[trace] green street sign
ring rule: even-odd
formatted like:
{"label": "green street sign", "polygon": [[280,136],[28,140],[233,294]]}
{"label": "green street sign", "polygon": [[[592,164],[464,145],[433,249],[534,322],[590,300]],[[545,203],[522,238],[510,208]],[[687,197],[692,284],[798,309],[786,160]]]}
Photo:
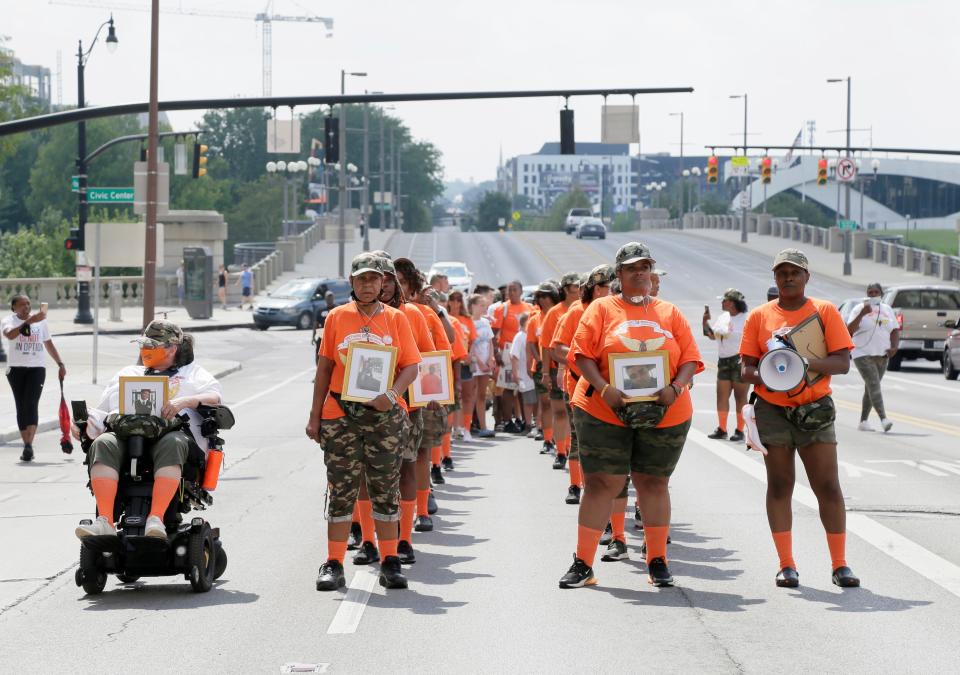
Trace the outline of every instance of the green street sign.
{"label": "green street sign", "polygon": [[79,192],[79,176],[71,176],[71,192]]}
{"label": "green street sign", "polygon": [[838,227],[843,230],[844,229],[857,230],[857,223],[853,220],[849,220],[841,219],[838,223]]}
{"label": "green street sign", "polygon": [[91,204],[102,203],[134,203],[134,187],[87,187],[87,202]]}
{"label": "green street sign", "polygon": [[378,203],[374,205],[376,209],[381,210],[390,210],[390,204],[386,203]]}

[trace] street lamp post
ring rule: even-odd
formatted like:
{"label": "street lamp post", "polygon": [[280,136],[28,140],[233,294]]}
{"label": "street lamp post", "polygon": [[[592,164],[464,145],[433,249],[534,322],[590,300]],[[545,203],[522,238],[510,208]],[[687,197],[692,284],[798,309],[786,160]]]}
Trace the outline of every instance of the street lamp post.
{"label": "street lamp post", "polygon": [[696,166],[689,170],[695,179],[695,192],[696,196],[695,203],[691,205],[693,209],[700,205],[699,204],[701,197],[701,179],[700,177],[702,173],[700,167]]}
{"label": "street lamp post", "polygon": [[[679,116],[680,120],[680,153],[679,151],[680,160],[678,174],[680,177],[684,176],[684,112],[675,112],[668,115],[671,116]],[[679,229],[683,230],[684,199],[685,184],[681,177],[681,188],[679,212]]]}
{"label": "street lamp post", "polygon": [[[343,278],[345,274],[345,239],[346,233],[345,210],[344,204],[347,193],[347,178],[346,174],[347,154],[347,122],[346,118],[347,110],[346,104],[341,104],[338,126],[340,145],[340,152],[339,163],[340,167],[338,184],[339,188],[338,201],[339,218],[338,239],[338,263],[339,277]],[[347,74],[354,77],[366,77],[366,72],[348,72],[341,69],[341,96],[345,95],[345,83]]]}
{"label": "street lamp post", "polygon": [[[76,163],[78,178],[78,225],[83,239],[88,213],[87,190],[86,139],[86,124],[81,120],[78,124],[78,151]],[[118,43],[112,14],[109,20],[100,25],[88,49],[84,51],[82,41],[78,41],[77,62],[78,92],[78,108],[85,108],[85,90],[84,86],[85,66],[103,28],[108,26],[108,34],[105,40],[108,50],[111,54],[116,50]],[[78,286],[78,310],[73,323],[84,324],[93,324],[93,318],[90,312],[90,281],[79,281]],[[85,250],[79,250],[77,256],[77,266],[86,266]]]}
{"label": "street lamp post", "polygon": [[364,234],[363,251],[370,251],[370,246],[369,233],[370,225],[369,202],[369,185],[366,179],[370,176],[369,155],[369,104],[364,102],[363,111],[363,165],[364,187],[362,194],[361,206]]}
{"label": "street lamp post", "polygon": [[397,169],[398,165],[397,156],[397,150],[394,133],[395,129],[391,126],[389,137],[391,150],[390,157],[391,193],[390,207],[388,213],[389,213],[388,228],[396,227],[399,230],[399,225],[394,208],[395,204],[398,204],[397,189]]}
{"label": "street lamp post", "polygon": [[[749,180],[749,176],[742,177],[740,182],[741,186],[742,213],[741,230],[741,243],[747,243],[748,239],[747,234],[747,214],[748,204],[743,202],[744,186],[745,180]],[[742,98],[744,103],[744,114],[743,145],[744,157],[747,156],[748,117],[748,95],[746,93],[738,95],[730,95],[730,99],[738,99]]]}
{"label": "street lamp post", "polygon": [[[826,81],[829,83],[840,83],[845,80],[847,85],[846,110],[846,157],[849,159],[851,155],[851,76],[844,78],[831,78]],[[849,277],[852,273],[852,267],[850,257],[850,236],[849,227],[844,230],[843,240],[844,242],[844,250],[843,275]],[[845,220],[850,221],[850,182],[848,180],[845,187]]]}

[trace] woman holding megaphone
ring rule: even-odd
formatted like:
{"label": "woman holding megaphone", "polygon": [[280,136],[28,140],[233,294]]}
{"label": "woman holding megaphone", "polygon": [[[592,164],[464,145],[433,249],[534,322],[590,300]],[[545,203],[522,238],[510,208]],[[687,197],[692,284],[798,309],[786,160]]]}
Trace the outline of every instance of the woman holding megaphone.
{"label": "woman holding megaphone", "polygon": [[[804,253],[796,249],[785,249],[776,256],[772,269],[780,297],[753,310],[746,322],[740,349],[743,381],[755,385],[755,404],[743,408],[748,421],[748,444],[764,453],[768,484],[766,499],[768,519],[780,562],[775,584],[782,587],[798,587],[799,577],[792,550],[792,495],[795,482],[795,453],[799,454],[816,497],[831,556],[832,582],[841,587],[857,587],[861,583],[845,562],[845,506],[838,475],[837,442],[834,427],[835,408],[831,398],[831,375],[848,373],[853,345],[841,315],[831,303],[805,296],[805,288],[810,277],[808,261]],[[824,330],[827,357],[804,359],[790,353],[800,370],[789,359],[777,354],[776,367],[758,367],[767,351],[785,347],[781,337],[817,313]],[[783,383],[798,375],[799,385],[785,391]],[[805,367],[820,378],[805,376]]]}

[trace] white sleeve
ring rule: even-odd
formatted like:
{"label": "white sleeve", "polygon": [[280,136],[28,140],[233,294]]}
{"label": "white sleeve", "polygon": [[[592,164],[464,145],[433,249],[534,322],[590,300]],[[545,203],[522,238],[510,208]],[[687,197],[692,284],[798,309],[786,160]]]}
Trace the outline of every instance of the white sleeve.
{"label": "white sleeve", "polygon": [[51,339],[51,335],[48,324],[46,320],[39,322],[38,328],[40,329],[41,341],[45,342]]}
{"label": "white sleeve", "polygon": [[125,373],[123,369],[113,376],[113,377],[102,393],[101,398],[97,405],[92,409],[88,410],[88,417],[98,434],[103,432],[105,428],[105,420],[108,415],[112,413],[119,412],[119,377]]}
{"label": "white sleeve", "polygon": [[210,373],[201,367],[197,366],[191,377],[191,384],[194,389],[196,394],[216,393],[218,397],[218,403],[223,403],[223,398],[222,389],[218,380]]}
{"label": "white sleeve", "polygon": [[849,314],[845,319],[845,323],[849,324],[852,321],[858,316],[864,305],[865,304],[861,302],[856,305],[851,309]]}

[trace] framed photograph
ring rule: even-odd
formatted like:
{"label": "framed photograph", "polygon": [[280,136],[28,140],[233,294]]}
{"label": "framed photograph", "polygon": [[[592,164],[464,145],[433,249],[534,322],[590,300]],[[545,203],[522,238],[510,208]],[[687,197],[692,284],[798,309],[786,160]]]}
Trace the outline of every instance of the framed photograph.
{"label": "framed photograph", "polygon": [[393,347],[383,346],[367,342],[353,342],[348,346],[343,387],[341,398],[348,401],[368,402],[387,391],[393,384],[397,358],[397,349]]}
{"label": "framed photograph", "polygon": [[655,400],[655,394],[669,384],[669,353],[665,351],[647,351],[641,352],[616,353],[609,355],[609,369],[611,385],[625,394],[625,402],[634,402]]}
{"label": "framed photograph", "polygon": [[119,378],[119,411],[121,415],[148,415],[160,417],[162,408],[169,401],[169,378],[165,376],[124,376]]}
{"label": "framed photograph", "polygon": [[[799,354],[808,359],[813,358],[825,358],[827,354],[827,347],[825,335],[825,329],[819,313],[815,312],[809,317],[790,330],[786,337]],[[811,385],[823,378],[823,374],[808,369],[806,376],[807,384]]]}
{"label": "framed photograph", "polygon": [[455,396],[453,384],[452,353],[448,350],[421,353],[422,360],[419,365],[418,376],[409,388],[410,407],[422,407],[433,401],[445,405],[453,404]]}

